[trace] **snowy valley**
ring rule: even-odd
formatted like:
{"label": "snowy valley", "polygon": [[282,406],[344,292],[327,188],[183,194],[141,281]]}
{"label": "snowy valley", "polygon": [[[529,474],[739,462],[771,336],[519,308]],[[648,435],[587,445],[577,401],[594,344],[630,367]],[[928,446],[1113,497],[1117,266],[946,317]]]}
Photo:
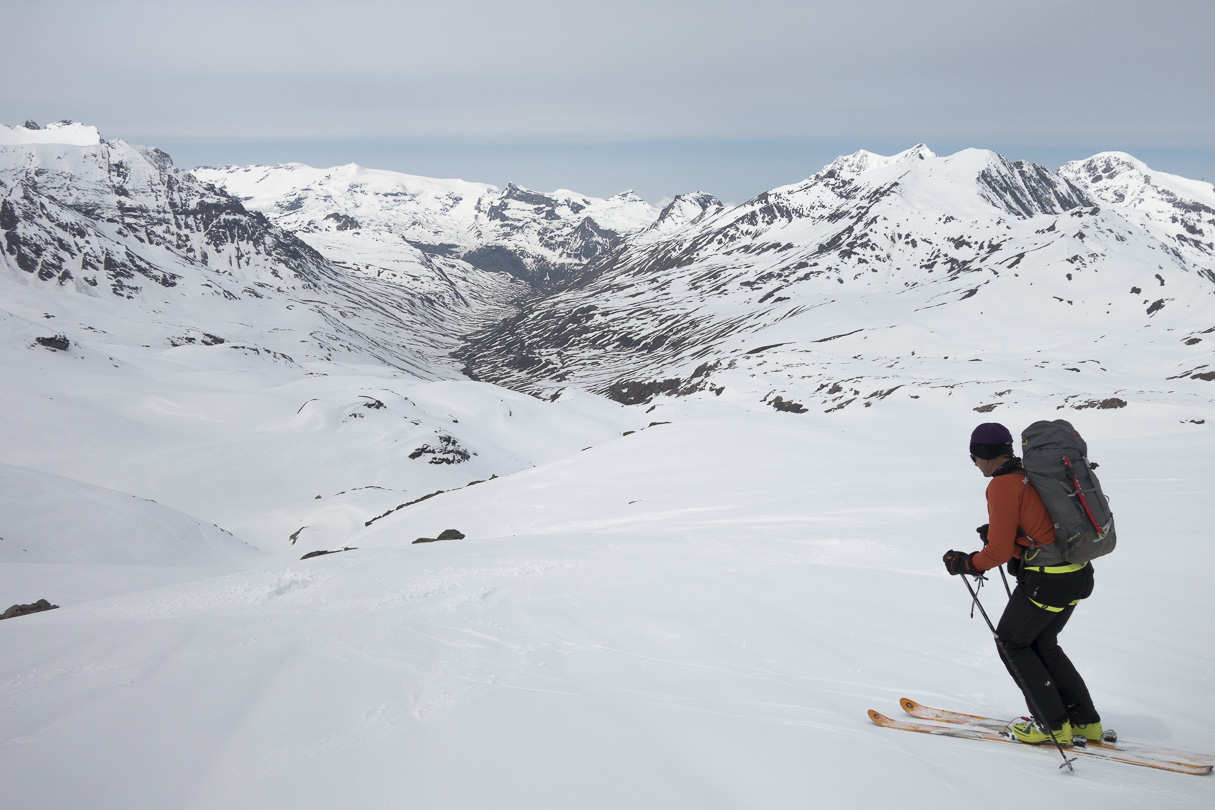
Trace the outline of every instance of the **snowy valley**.
{"label": "snowy valley", "polygon": [[[1111,152],[1050,170],[974,149],[941,158],[922,145],[892,157],[859,152],[735,207],[699,191],[657,208],[627,192],[607,199],[345,167],[266,166],[179,170],[168,155],[68,124],[0,128],[0,608],[46,598],[59,608],[0,622],[0,769],[8,807],[788,808],[810,805],[1022,808],[1027,800],[1128,807],[1209,808],[1215,781],[1092,760],[1063,776],[1056,752],[898,733],[870,724],[865,709],[896,713],[898,698],[1009,718],[1026,712],[962,586],[941,569],[944,550],[976,548],[985,483],[963,454],[975,423],[1067,418],[1086,435],[1119,521],[1120,550],[1097,564],[1097,590],[1062,638],[1122,738],[1215,754],[1215,649],[1207,519],[1215,485],[1215,189]],[[997,613],[1005,596],[994,577],[980,596]]]}

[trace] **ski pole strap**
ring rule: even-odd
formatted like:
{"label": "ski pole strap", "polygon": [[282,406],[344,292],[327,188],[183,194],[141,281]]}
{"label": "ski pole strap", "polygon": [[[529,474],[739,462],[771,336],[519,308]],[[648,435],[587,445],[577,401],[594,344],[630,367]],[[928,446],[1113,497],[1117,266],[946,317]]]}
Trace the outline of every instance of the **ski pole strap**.
{"label": "ski pole strap", "polygon": [[970,612],[970,619],[974,618],[976,607],[982,608],[978,600],[978,593],[982,588],[986,581],[986,577],[981,573],[977,573],[975,577],[976,582],[974,590],[972,592],[973,597]]}
{"label": "ski pole strap", "polygon": [[1070,573],[1081,570],[1089,563],[1085,562],[1080,564],[1070,564],[1058,566],[1023,566],[1023,570],[1027,571],[1051,574],[1057,574]]}

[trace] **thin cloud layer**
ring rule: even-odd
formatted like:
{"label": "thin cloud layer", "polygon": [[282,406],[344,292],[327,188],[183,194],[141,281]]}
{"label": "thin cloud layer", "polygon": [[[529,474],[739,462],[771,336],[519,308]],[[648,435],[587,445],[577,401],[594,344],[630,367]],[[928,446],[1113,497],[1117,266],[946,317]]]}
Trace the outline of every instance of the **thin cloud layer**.
{"label": "thin cloud layer", "polygon": [[969,0],[855,0],[848,2],[625,0],[610,4],[555,0],[414,2],[355,0],[340,5],[309,0],[166,5],[162,0],[46,0],[36,3],[4,1],[5,47],[0,50],[0,122],[70,118],[95,124],[109,137],[327,140],[360,139],[485,142],[802,139],[855,145],[945,143],[1209,149],[1215,121],[1215,57],[1207,39],[1215,21],[1215,4],[1175,0],[1148,4],[1133,0],[1018,0],[998,3]]}

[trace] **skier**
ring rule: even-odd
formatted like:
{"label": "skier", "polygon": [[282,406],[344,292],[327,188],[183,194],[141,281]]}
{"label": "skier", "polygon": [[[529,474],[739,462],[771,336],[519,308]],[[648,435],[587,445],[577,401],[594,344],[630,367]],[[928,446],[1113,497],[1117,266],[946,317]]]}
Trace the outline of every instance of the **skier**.
{"label": "skier", "polygon": [[972,553],[950,550],[942,557],[950,575],[966,574],[975,576],[1006,563],[1018,581],[996,629],[997,645],[1004,663],[1024,692],[1033,719],[1026,718],[1011,725],[1011,733],[1022,742],[1037,744],[1055,741],[1066,745],[1079,736],[1098,743],[1102,738],[1102,724],[1083,679],[1056,641],[1078,603],[1092,593],[1094,580],[1092,564],[1035,567],[1022,560],[1032,541],[1043,546],[1054,542],[1053,520],[1021,467],[1021,460],[1014,455],[1012,434],[999,423],[983,423],[972,432],[969,457],[983,475],[991,479],[986,489],[989,523],[978,529],[984,548]]}

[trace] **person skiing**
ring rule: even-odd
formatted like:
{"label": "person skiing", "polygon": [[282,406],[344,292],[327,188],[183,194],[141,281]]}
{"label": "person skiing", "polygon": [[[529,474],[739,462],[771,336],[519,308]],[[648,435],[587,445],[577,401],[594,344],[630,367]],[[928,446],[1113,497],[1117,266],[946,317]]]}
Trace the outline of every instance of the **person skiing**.
{"label": "person skiing", "polygon": [[1094,742],[1102,739],[1102,723],[1084,680],[1056,640],[1079,602],[1091,595],[1094,585],[1093,564],[1035,567],[1022,561],[1026,549],[1033,543],[1047,546],[1055,541],[1054,522],[1014,453],[1011,432],[999,423],[983,423],[973,430],[970,441],[970,459],[983,475],[991,479],[986,489],[989,523],[978,528],[984,547],[974,553],[950,550],[942,557],[949,574],[978,576],[1005,563],[1018,582],[996,628],[997,646],[1006,667],[1023,691],[1032,717],[1011,724],[1011,733],[1022,742],[1037,744],[1054,741],[1066,745],[1081,736]]}

